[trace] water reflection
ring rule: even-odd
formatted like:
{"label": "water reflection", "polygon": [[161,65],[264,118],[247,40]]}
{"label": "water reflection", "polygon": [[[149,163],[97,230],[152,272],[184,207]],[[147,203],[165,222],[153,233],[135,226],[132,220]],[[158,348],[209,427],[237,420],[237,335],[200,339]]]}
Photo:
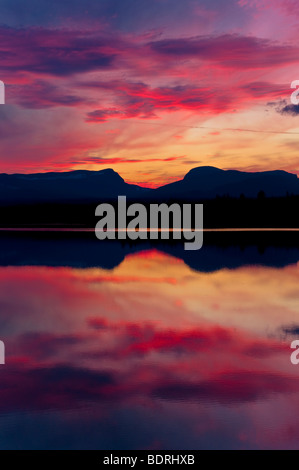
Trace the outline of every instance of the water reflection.
{"label": "water reflection", "polygon": [[[261,250],[258,246],[225,246],[211,243],[204,253],[208,263],[214,251],[229,253],[229,259],[235,256],[238,267],[224,266],[211,269],[196,270],[180,255],[180,246],[147,247],[120,245],[114,249],[122,254],[123,261],[113,267],[86,260],[87,267],[73,267],[79,252],[68,258],[70,252],[64,253],[63,262],[36,262],[51,254],[51,241],[39,240],[34,247],[34,239],[21,238],[1,255],[0,280],[0,337],[6,344],[6,365],[0,367],[0,448],[44,448],[151,449],[238,448],[298,448],[299,367],[290,363],[290,338],[296,337],[299,326],[297,248],[278,245]],[[257,253],[265,263],[248,266],[241,254],[248,250]],[[80,257],[91,252],[88,240],[72,242],[81,244]],[[273,259],[291,259],[289,263],[273,267]],[[269,263],[271,250],[276,254]]]}

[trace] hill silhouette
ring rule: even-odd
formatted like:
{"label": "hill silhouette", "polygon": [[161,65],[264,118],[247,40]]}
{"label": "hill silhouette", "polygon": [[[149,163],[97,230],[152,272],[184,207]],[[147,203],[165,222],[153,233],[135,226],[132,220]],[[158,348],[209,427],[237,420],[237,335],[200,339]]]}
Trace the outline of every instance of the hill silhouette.
{"label": "hill silhouette", "polygon": [[223,170],[209,166],[195,168],[189,171],[182,180],[161,187],[156,190],[156,195],[161,196],[175,198],[184,198],[211,199],[220,196],[228,195],[231,197],[238,197],[242,195],[253,198],[257,196],[261,190],[269,197],[282,197],[288,194],[299,194],[299,181],[296,175],[281,170],[273,171],[254,172],[252,173],[234,170]]}
{"label": "hill silhouette", "polygon": [[196,167],[189,171],[182,180],[162,186],[156,189],[150,189],[135,185],[126,183],[122,177],[112,169],[106,169],[98,171],[78,170],[66,172],[56,172],[29,174],[0,174],[0,204],[35,203],[44,201],[51,202],[74,202],[95,201],[99,203],[103,200],[114,199],[119,195],[124,195],[130,198],[149,199],[153,197],[159,199],[212,199],[218,196],[228,195],[232,197],[238,197],[242,194],[246,197],[255,198],[261,190],[269,197],[284,197],[287,193],[299,195],[299,181],[296,175],[280,170],[274,171],[252,172],[252,173],[234,170],[223,170],[210,166]]}
{"label": "hill silhouette", "polygon": [[234,170],[223,170],[213,167],[206,166],[195,168],[189,171],[182,180],[153,189],[126,183],[118,173],[111,169],[96,171],[83,170],[32,174],[0,174],[0,208],[1,212],[0,227],[95,227],[95,206],[106,201],[116,205],[118,195],[127,195],[128,203],[141,202],[147,206],[154,202],[180,203],[192,202],[204,203],[204,228],[242,228],[253,227],[266,228],[299,227],[299,220],[297,216],[299,201],[299,180],[296,175],[283,171],[246,172]]}
{"label": "hill silhouette", "polygon": [[98,171],[79,170],[66,172],[55,172],[31,174],[0,174],[0,204],[30,203],[45,202],[67,202],[100,201],[102,199],[113,199],[120,195],[139,197],[147,194],[149,190],[136,185],[126,183],[120,175],[112,169],[105,169]]}

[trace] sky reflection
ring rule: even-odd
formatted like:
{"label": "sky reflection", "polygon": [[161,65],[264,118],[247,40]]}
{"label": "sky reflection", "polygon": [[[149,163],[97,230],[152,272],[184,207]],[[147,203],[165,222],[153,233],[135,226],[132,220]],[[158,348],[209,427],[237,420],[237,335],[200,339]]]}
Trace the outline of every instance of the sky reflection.
{"label": "sky reflection", "polygon": [[299,270],[296,264],[281,268],[245,267],[234,270],[223,269],[212,273],[201,273],[191,270],[183,261],[155,250],[128,255],[124,262],[112,271],[98,268],[76,269],[61,267],[0,267],[0,323],[1,339],[6,343],[6,365],[0,368],[0,447],[5,448],[135,448],[253,448],[297,447],[298,422],[297,413],[299,402],[296,391],[299,385],[298,369],[290,361],[290,338],[296,337],[299,320],[297,309]]}

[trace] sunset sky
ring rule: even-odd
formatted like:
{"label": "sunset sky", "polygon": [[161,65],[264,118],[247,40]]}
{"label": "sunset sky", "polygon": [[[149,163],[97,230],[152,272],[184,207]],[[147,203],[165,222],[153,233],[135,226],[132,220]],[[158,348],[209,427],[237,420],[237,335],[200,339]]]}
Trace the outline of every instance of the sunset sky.
{"label": "sunset sky", "polygon": [[209,164],[220,168],[253,171],[280,169],[299,173],[299,106],[291,105],[291,82],[299,79],[299,13],[297,0],[108,0],[26,0],[2,0],[0,6],[0,78],[6,86],[6,104],[0,106],[0,173],[26,173],[80,169],[99,170],[112,167],[128,182],[151,186],[156,186],[179,179],[194,167]]}

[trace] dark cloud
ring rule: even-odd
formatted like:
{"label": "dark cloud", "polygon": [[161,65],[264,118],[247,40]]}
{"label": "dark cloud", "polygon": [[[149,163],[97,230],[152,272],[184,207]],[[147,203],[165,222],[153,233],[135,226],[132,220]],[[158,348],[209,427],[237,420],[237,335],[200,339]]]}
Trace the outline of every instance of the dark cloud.
{"label": "dark cloud", "polygon": [[0,43],[1,65],[2,72],[8,74],[14,72],[31,72],[39,74],[47,74],[57,76],[68,76],[73,74],[95,70],[101,70],[112,66],[115,56],[119,51],[111,46],[111,38],[106,37],[98,33],[83,31],[59,30],[39,28],[18,29],[1,26],[0,31]]}
{"label": "dark cloud", "polygon": [[40,80],[35,80],[31,83],[27,85],[7,85],[7,99],[11,101],[16,100],[18,104],[26,108],[37,109],[42,109],[57,106],[76,106],[87,102],[87,99],[71,93],[65,88],[57,86],[54,83],[39,79]]}
{"label": "dark cloud", "polygon": [[109,119],[112,118],[123,117],[124,113],[119,110],[112,108],[113,109],[108,109],[96,110],[88,113],[87,116],[86,121],[89,122],[105,122]]}
{"label": "dark cloud", "polygon": [[299,115],[299,105],[296,105],[290,104],[285,106],[284,106],[281,108],[277,108],[277,110],[280,114],[285,115],[295,116]]}
{"label": "dark cloud", "polygon": [[[276,112],[282,115],[298,116],[299,112],[299,105],[288,104],[288,102],[285,98],[280,100],[266,103],[268,104],[266,105],[271,108],[274,108]],[[288,96],[290,96],[290,92],[288,89]]]}
{"label": "dark cloud", "polygon": [[235,34],[225,34],[217,36],[204,36],[192,38],[168,39],[152,42],[149,45],[152,50],[160,55],[167,57],[180,58],[190,58],[210,61],[216,63],[225,68],[262,69],[276,66],[281,64],[296,63],[298,60],[298,48],[293,46],[285,45],[278,45],[268,40],[249,36],[242,36]]}
{"label": "dark cloud", "polygon": [[291,326],[286,326],[281,328],[281,332],[286,335],[295,336],[299,336],[299,325],[289,325]]}
{"label": "dark cloud", "polygon": [[[278,84],[265,81],[254,81],[256,82],[251,82],[240,87],[252,97],[259,98],[265,98],[269,99],[270,98],[275,99],[275,98],[279,99],[281,97],[285,96],[289,96],[290,92],[289,91],[289,84]],[[271,106],[275,105],[275,102],[269,102],[266,106]]]}

